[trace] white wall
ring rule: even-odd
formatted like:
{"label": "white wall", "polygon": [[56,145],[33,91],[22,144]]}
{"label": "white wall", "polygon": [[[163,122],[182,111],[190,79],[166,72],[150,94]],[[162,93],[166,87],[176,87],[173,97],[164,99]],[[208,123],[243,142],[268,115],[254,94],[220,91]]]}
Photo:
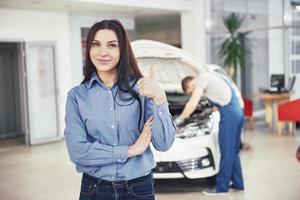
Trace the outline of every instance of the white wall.
{"label": "white wall", "polygon": [[269,1],[267,0],[211,0],[214,6],[213,9],[216,10],[222,10],[228,12],[236,12],[245,13],[264,14],[268,14],[265,12],[267,9],[267,4],[263,3],[265,1]]}
{"label": "white wall", "polygon": [[64,126],[65,104],[66,94],[71,85],[71,78],[69,75],[71,71],[70,64],[70,53],[69,32],[68,17],[67,13],[27,11],[21,10],[0,9],[0,41],[19,41],[32,42],[53,41],[56,45],[56,72],[57,86],[59,90],[59,93],[57,97],[58,103],[58,112],[59,132],[62,136]]}
{"label": "white wall", "polygon": [[183,49],[191,53],[205,63],[206,63],[207,58],[206,53],[206,27],[206,15],[205,11],[206,7],[206,1],[204,0],[194,0],[193,10],[186,12],[181,12],[181,35],[182,49]]}
{"label": "white wall", "polygon": [[123,25],[126,29],[134,29],[134,17],[132,16],[125,16],[117,15],[111,16],[113,15],[103,14],[98,16],[92,15],[86,15],[70,14],[69,18],[70,34],[71,56],[71,60],[72,72],[71,70],[72,78],[72,86],[75,86],[79,84],[83,79],[83,60],[81,42],[81,28],[86,27],[84,28],[88,28],[90,27],[95,23],[102,20],[107,19],[116,19],[120,20]]}
{"label": "white wall", "polygon": [[[280,74],[285,72],[284,65],[285,67],[284,52],[284,40],[283,29],[270,29],[269,32],[269,75],[272,74]],[[282,0],[269,0],[269,27],[282,26],[283,24],[283,5]]]}
{"label": "white wall", "polygon": [[198,1],[200,0],[148,0],[146,1],[138,0],[91,0],[84,0],[84,2],[91,3],[97,3],[98,5],[111,6],[121,6],[125,8],[128,7],[132,7],[136,8],[138,12],[142,12],[144,8],[145,9],[156,9],[160,10],[179,11],[183,10],[187,11],[192,10],[190,9],[194,7],[194,2]]}

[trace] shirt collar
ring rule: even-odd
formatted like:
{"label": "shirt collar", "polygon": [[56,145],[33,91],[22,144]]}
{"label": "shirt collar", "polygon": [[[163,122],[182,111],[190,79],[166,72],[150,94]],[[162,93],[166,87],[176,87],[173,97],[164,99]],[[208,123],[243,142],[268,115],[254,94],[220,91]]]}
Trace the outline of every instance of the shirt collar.
{"label": "shirt collar", "polygon": [[103,85],[103,84],[99,78],[96,72],[92,72],[90,79],[88,83],[88,88],[90,89],[91,88],[93,83],[96,81],[101,85]]}
{"label": "shirt collar", "polygon": [[[100,86],[107,88],[107,86],[105,86],[105,85],[101,80],[96,72],[92,72],[91,77],[88,83],[88,89],[90,89],[95,81],[96,81],[98,82]],[[115,82],[112,87],[112,88],[116,86],[117,84],[117,82]]]}

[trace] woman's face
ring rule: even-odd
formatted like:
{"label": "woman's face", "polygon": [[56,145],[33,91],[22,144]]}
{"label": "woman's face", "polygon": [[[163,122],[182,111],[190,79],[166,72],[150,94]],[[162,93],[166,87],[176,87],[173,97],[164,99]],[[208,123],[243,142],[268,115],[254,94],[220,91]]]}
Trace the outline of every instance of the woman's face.
{"label": "woman's face", "polygon": [[116,67],[119,61],[120,57],[120,50],[117,36],[115,32],[111,30],[107,29],[103,29],[98,31],[97,32],[92,42],[92,44],[89,52],[90,54],[90,58],[92,62],[96,68],[98,73],[104,72],[117,73],[117,69]]}

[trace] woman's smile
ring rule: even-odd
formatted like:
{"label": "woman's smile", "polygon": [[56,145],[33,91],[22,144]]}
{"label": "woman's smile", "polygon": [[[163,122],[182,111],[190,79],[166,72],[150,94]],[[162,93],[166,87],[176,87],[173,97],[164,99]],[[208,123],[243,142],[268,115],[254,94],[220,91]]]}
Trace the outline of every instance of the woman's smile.
{"label": "woman's smile", "polygon": [[96,59],[99,64],[104,65],[108,64],[111,60],[112,59]]}

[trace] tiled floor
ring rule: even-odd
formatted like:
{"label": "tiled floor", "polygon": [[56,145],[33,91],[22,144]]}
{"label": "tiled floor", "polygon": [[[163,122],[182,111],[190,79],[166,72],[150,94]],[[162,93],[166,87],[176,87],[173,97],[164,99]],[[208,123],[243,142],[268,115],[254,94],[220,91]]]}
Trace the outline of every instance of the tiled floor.
{"label": "tiled floor", "polygon": [[[214,200],[218,199],[227,200],[300,200],[300,163],[295,160],[296,141],[294,137],[290,135],[279,137],[274,134],[256,130],[253,132],[246,132],[246,141],[250,143],[253,147],[253,151],[246,151],[241,154],[245,183],[246,188],[244,192],[234,193],[230,193],[224,196],[210,197],[202,195],[203,186],[206,186],[201,182],[189,182],[183,181],[157,182],[156,200],[161,200],[209,200]],[[64,142],[59,142],[28,148],[23,146],[0,151],[0,200],[74,200],[78,199],[80,175],[76,173],[73,165],[69,160]]]}

